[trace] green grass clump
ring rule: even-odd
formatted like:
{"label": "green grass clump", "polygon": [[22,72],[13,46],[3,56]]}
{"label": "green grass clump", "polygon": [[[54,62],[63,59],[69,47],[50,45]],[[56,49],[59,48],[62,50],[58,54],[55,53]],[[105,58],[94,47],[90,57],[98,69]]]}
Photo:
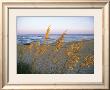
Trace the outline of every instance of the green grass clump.
{"label": "green grass clump", "polygon": [[31,66],[30,68],[29,64],[25,63],[22,61],[21,61],[17,63],[17,74],[27,74],[31,73]]}

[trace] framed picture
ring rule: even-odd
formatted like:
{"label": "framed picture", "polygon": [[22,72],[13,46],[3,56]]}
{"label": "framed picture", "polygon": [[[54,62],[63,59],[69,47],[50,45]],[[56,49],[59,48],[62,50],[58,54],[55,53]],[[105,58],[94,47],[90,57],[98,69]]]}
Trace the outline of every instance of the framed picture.
{"label": "framed picture", "polygon": [[57,0],[50,1],[50,0],[41,1],[21,0],[16,0],[12,1],[8,0],[0,2],[1,8],[2,13],[0,17],[1,19],[0,33],[2,33],[2,36],[0,40],[2,43],[1,49],[1,54],[0,61],[2,69],[0,74],[2,78],[1,77],[2,84],[1,82],[2,89],[109,89],[109,2],[105,0],[88,0],[84,1],[84,0],[79,1],[75,0],[67,0],[69,1],[61,0],[57,1]]}

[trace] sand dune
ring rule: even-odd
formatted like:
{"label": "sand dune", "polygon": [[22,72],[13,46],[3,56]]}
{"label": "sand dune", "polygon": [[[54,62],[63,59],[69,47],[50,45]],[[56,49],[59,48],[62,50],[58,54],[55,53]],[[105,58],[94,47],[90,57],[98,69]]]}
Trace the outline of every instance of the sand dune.
{"label": "sand dune", "polygon": [[[35,73],[36,74],[93,74],[94,72],[94,66],[93,62],[89,62],[89,58],[90,60],[93,55],[94,57],[94,40],[83,40],[83,46],[78,50],[80,51],[73,51],[71,50],[66,54],[68,48],[72,46],[71,45],[76,44],[74,43],[79,43],[82,41],[78,41],[68,42],[64,43],[62,47],[58,50],[57,51],[55,47],[55,43],[50,44],[45,46],[45,45],[40,48],[41,46],[37,45],[36,47],[36,42],[34,42],[29,45],[17,45],[17,73],[22,74],[27,74],[25,73],[31,74]],[[69,52],[73,55],[68,56]],[[88,60],[86,63],[86,56]],[[73,49],[76,46],[74,45]]]}

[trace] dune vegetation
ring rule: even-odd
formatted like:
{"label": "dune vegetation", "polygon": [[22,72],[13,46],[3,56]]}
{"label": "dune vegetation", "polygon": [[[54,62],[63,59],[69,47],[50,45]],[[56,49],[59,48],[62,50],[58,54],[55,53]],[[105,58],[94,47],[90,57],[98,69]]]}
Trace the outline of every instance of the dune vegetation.
{"label": "dune vegetation", "polygon": [[45,33],[44,40],[44,41],[41,45],[40,41],[32,42],[28,45],[17,45],[17,73],[20,74],[93,74],[94,72],[94,40],[84,40],[78,41],[66,42],[64,41],[64,37],[66,33],[67,32],[62,33],[58,39],[57,38],[56,42],[50,44],[49,42],[48,44],[49,33],[51,29],[50,26],[47,28],[47,32]]}

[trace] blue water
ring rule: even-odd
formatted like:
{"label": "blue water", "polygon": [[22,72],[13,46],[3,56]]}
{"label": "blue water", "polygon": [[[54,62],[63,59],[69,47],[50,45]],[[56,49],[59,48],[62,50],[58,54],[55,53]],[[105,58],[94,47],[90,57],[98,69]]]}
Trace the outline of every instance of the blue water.
{"label": "blue water", "polygon": [[[17,44],[25,44],[30,43],[34,41],[40,41],[41,44],[44,40],[44,36],[46,35],[42,34],[36,34],[38,35],[32,34],[27,34],[23,35],[17,35]],[[66,34],[64,37],[64,41],[66,42],[75,41],[88,40],[94,39],[94,35],[92,34]],[[49,36],[48,43],[53,43],[59,38],[61,34],[50,34]]]}

